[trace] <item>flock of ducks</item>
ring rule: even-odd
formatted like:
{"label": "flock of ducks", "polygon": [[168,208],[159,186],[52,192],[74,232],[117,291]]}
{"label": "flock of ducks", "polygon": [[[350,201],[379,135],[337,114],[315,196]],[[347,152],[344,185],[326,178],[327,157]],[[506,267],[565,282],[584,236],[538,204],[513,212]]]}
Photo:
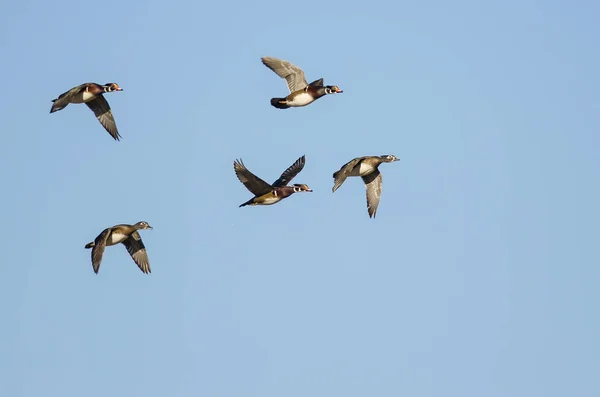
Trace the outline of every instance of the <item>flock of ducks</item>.
{"label": "flock of ducks", "polygon": [[[299,67],[287,61],[271,57],[262,57],[262,63],[286,81],[290,94],[282,98],[272,98],[270,102],[272,106],[278,109],[307,106],[325,95],[337,94],[343,92],[338,86],[324,85],[323,78],[307,83],[304,73]],[[234,171],[238,180],[255,196],[238,206],[273,205],[297,192],[313,192],[306,184],[289,184],[296,175],[301,172],[305,164],[305,156],[302,156],[282,173],[271,185],[255,175],[247,169],[241,159],[234,161]],[[147,251],[137,230],[152,230],[151,226],[143,220],[133,225],[121,224],[104,229],[94,240],[86,245],[85,249],[91,249],[91,259],[94,272],[98,274],[105,247],[122,243],[141,271],[146,274],[151,273]],[[123,90],[117,83],[101,85],[94,83],[83,83],[54,98],[50,113],[60,111],[70,104],[78,104],[85,103],[112,138],[118,141],[120,137],[110,106],[103,94]],[[334,182],[332,192],[336,191],[348,177],[361,177],[366,187],[367,210],[370,218],[376,217],[382,189],[382,178],[379,168],[380,164],[399,161],[394,155],[356,157],[349,161],[333,174]]]}

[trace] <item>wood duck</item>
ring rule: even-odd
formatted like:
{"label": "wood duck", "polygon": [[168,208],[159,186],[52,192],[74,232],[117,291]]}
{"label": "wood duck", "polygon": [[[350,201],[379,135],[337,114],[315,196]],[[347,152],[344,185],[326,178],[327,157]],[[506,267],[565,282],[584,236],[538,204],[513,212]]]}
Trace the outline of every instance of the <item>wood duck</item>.
{"label": "wood duck", "polygon": [[376,214],[380,199],[382,188],[382,176],[378,168],[383,162],[389,163],[401,160],[392,155],[383,155],[381,156],[368,156],[355,158],[342,166],[339,171],[333,173],[334,185],[331,192],[334,192],[343,184],[347,177],[360,176],[366,186],[367,209],[370,217],[374,218]]}
{"label": "wood duck", "polygon": [[286,186],[303,168],[305,164],[305,156],[303,155],[292,165],[283,172],[279,178],[271,185],[253,174],[246,168],[241,159],[234,161],[234,170],[238,178],[255,197],[240,205],[239,207],[250,205],[272,205],[298,192],[313,192],[306,184],[295,184],[291,186]]}
{"label": "wood duck", "polygon": [[105,93],[123,90],[115,83],[109,83],[104,85],[100,85],[96,83],[84,83],[62,94],[56,99],[52,100],[53,104],[50,111],[52,113],[64,109],[69,103],[77,104],[84,103],[92,110],[99,121],[106,130],[114,139],[118,141],[120,137],[111,109],[107,101],[103,95]]}
{"label": "wood duck", "polygon": [[125,224],[116,225],[105,229],[98,235],[94,241],[85,245],[86,250],[92,248],[91,257],[94,272],[98,274],[104,251],[106,246],[111,246],[121,243],[124,245],[134,261],[143,273],[147,274],[151,272],[147,252],[145,246],[142,241],[138,230],[146,229],[150,230],[154,229],[145,221],[140,221],[133,225]]}
{"label": "wood duck", "polygon": [[342,93],[343,91],[336,86],[323,86],[323,77],[308,84],[303,71],[298,67],[286,61],[270,57],[261,57],[262,63],[282,78],[286,80],[290,93],[286,98],[271,98],[271,105],[279,109],[286,109],[290,107],[300,107],[308,105],[324,95]]}

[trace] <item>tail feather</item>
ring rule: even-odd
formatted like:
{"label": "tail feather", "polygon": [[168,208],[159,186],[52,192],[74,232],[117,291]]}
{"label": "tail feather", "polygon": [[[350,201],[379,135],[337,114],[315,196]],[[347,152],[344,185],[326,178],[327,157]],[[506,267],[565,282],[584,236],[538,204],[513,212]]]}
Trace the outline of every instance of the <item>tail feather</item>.
{"label": "tail feather", "polygon": [[287,105],[286,100],[285,98],[272,98],[270,102],[273,107],[280,109],[286,109],[290,107],[291,106]]}
{"label": "tail feather", "polygon": [[85,245],[85,249],[89,249],[95,246],[95,242],[91,242]]}
{"label": "tail feather", "polygon": [[244,203],[240,205],[239,206],[239,207],[243,207],[249,205],[253,205],[254,203],[254,198],[251,199]]}

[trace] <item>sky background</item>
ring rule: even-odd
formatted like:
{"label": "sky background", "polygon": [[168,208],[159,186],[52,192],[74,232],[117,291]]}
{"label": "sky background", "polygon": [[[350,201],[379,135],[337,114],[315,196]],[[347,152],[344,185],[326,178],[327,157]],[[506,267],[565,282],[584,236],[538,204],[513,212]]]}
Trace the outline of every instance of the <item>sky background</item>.
{"label": "sky background", "polygon": [[[1,95],[0,196],[0,396],[192,396],[297,397],[316,396],[509,397],[600,396],[599,242],[600,100],[598,2],[557,1],[287,2],[106,1],[102,2],[25,0],[0,2]],[[268,100],[287,94],[285,82],[260,63],[261,55],[282,58],[302,67],[309,82],[321,77],[345,91],[303,108],[277,111]],[[308,184],[315,192],[295,195],[274,206],[237,208],[252,196],[235,177],[232,161],[241,157],[250,170],[271,183],[303,153],[307,164],[293,182]],[[140,232],[149,252],[152,275],[142,275],[122,245],[107,248],[99,275],[94,275],[86,245],[108,226],[147,220],[155,230]],[[50,116],[51,99],[87,81],[120,84],[125,91],[106,94],[123,140],[113,141],[85,105],[72,105]],[[363,181],[352,177],[332,195],[332,173],[355,156],[394,154],[402,161],[381,166],[384,190],[376,219],[368,219]]]}

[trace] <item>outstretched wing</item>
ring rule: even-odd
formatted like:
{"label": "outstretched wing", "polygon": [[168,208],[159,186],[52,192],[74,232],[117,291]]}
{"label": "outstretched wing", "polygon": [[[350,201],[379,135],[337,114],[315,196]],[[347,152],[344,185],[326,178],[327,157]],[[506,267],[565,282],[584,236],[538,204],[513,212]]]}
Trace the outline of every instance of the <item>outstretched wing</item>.
{"label": "outstretched wing", "polygon": [[324,83],[323,77],[319,79],[314,81],[309,84],[311,86],[318,87],[322,87]]}
{"label": "outstretched wing", "polygon": [[367,209],[370,217],[375,217],[380,200],[382,188],[382,176],[378,169],[374,171],[374,172],[368,175],[362,177],[366,187]]}
{"label": "outstretched wing", "polygon": [[299,172],[301,172],[304,167],[305,163],[305,155],[301,156],[296,162],[289,167],[281,174],[280,178],[275,181],[272,185],[274,187],[286,186]]}
{"label": "outstretched wing", "polygon": [[91,252],[91,257],[94,273],[98,274],[99,269],[103,256],[104,251],[106,246],[106,242],[111,230],[112,229],[108,228],[102,231],[96,238],[94,241],[94,245]]}
{"label": "outstretched wing", "polygon": [[147,274],[151,272],[147,252],[139,234],[136,230],[126,239],[121,243],[124,245],[134,261],[143,273]]}
{"label": "outstretched wing", "polygon": [[334,181],[334,185],[331,192],[335,192],[344,182],[351,172],[365,157],[360,157],[352,160],[348,162],[341,167],[339,171],[335,172],[333,175]]}
{"label": "outstretched wing", "polygon": [[261,59],[262,63],[282,78],[286,80],[290,93],[303,89],[308,86],[304,73],[300,68],[287,61],[271,57],[262,57]]}
{"label": "outstretched wing", "polygon": [[244,184],[247,189],[256,196],[260,196],[269,192],[273,190],[273,187],[263,180],[253,174],[246,168],[241,159],[234,161],[234,170],[240,182]]}
{"label": "outstretched wing", "polygon": [[84,83],[73,88],[63,93],[53,100],[53,104],[51,108],[50,113],[58,111],[65,108],[69,104],[72,97],[79,93],[86,88],[89,83]]}
{"label": "outstretched wing", "polygon": [[101,124],[106,130],[115,140],[119,140],[120,136],[118,132],[116,124],[110,107],[106,99],[103,95],[98,95],[95,99],[85,103],[94,113],[98,120]]}

